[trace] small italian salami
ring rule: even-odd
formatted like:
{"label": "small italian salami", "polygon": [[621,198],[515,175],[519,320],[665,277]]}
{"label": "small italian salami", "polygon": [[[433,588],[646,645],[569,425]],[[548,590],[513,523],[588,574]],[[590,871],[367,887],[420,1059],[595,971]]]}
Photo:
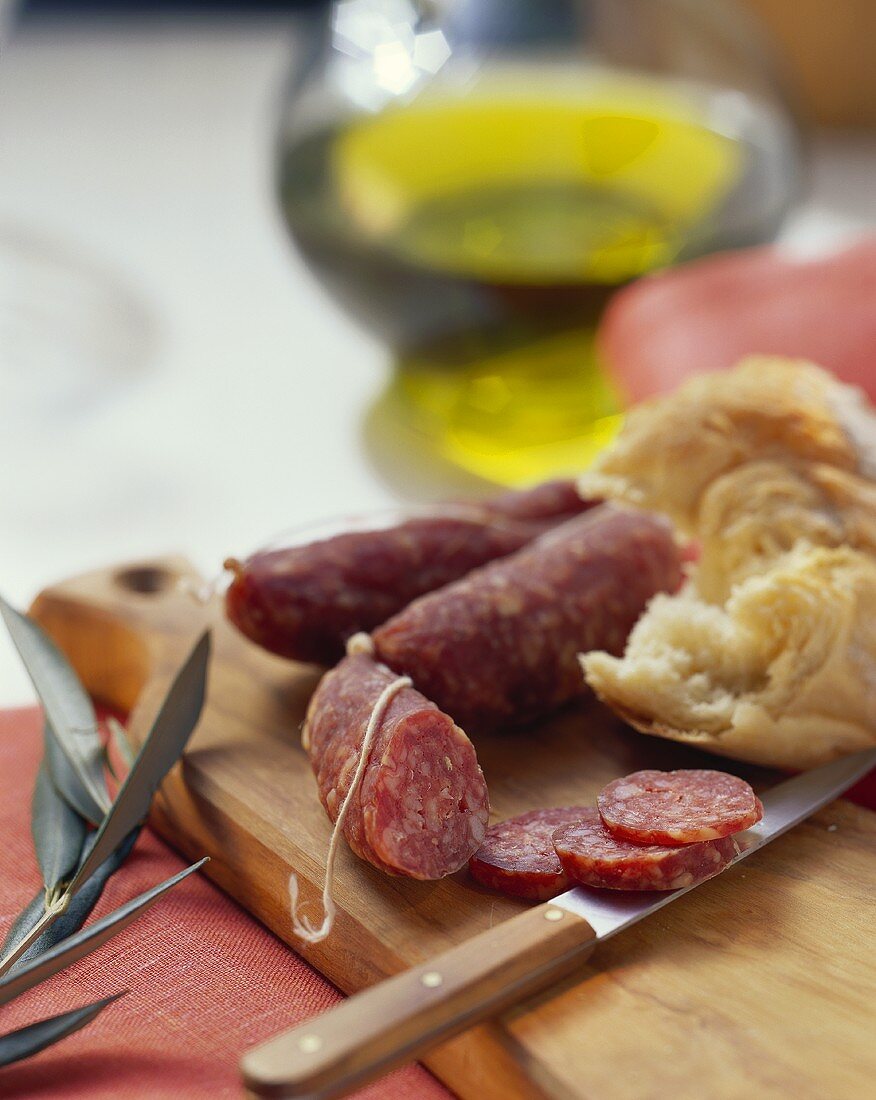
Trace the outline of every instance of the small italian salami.
{"label": "small italian salami", "polygon": [[471,572],[465,578],[417,600],[372,633],[376,655],[392,669],[410,676],[420,689],[472,733],[524,723],[547,714],[587,690],[576,655],[599,648],[620,655],[629,632],[653,594],[676,589],[681,579],[680,557],[668,523],[647,513],[603,505],[546,533],[515,554]]}
{"label": "small italian salami", "polygon": [[552,835],[560,827],[580,820],[588,811],[582,807],[564,807],[531,811],[491,826],[487,830],[483,843],[469,861],[469,869],[473,877],[483,885],[512,896],[534,900],[547,900],[569,888],[570,882],[560,863],[553,846]]}
{"label": "small italian salami", "polygon": [[735,841],[729,837],[682,846],[640,845],[613,837],[604,826],[597,811],[589,808],[577,823],[562,827],[553,834],[553,843],[563,869],[573,882],[593,887],[633,891],[665,891],[688,887],[704,881],[722,871],[732,860],[738,851]]}
{"label": "small italian salami", "polygon": [[598,797],[597,804],[603,823],[614,837],[640,844],[684,845],[729,836],[751,827],[762,817],[762,805],[749,784],[735,776],[715,770],[690,769],[673,771],[643,770],[613,781],[605,787]]}
{"label": "small italian salami", "polygon": [[[482,842],[489,816],[487,788],[471,742],[455,722],[414,689],[405,687],[392,698],[376,729],[363,776],[346,815],[342,831],[354,853],[385,872],[420,879],[437,879],[460,869]],[[378,698],[397,677],[365,654],[347,657],[321,680],[308,709],[302,738],[317,780],[320,799],[331,820],[335,821],[355,775],[369,721]]]}
{"label": "small italian salami", "polygon": [[541,483],[529,489],[521,490],[511,490],[494,497],[473,503],[496,520],[503,519],[514,520],[534,525],[541,524],[545,530],[576,516],[594,506],[599,502],[582,499],[575,480],[565,479],[556,479]]}
{"label": "small italian salami", "polygon": [[461,505],[436,506],[435,514],[410,520],[389,528],[349,532],[304,545],[260,551],[242,562],[230,558],[225,564],[234,575],[226,594],[226,616],[242,633],[267,650],[292,659],[330,665],[342,658],[346,640],[355,633],[372,630],[418,597],[466,575],[470,570],[515,551],[546,531],[593,506],[581,499],[572,481],[558,479],[525,491],[510,492],[489,500]]}

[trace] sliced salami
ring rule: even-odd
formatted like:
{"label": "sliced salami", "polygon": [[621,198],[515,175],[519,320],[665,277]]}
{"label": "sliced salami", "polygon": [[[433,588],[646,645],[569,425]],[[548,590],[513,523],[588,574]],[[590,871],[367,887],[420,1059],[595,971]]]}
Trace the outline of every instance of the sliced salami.
{"label": "sliced salami", "polygon": [[477,881],[490,888],[512,896],[534,900],[547,900],[569,888],[570,882],[560,863],[552,843],[552,835],[558,828],[579,820],[587,811],[583,806],[534,810],[490,826],[480,847],[469,861],[470,872]]}
{"label": "sliced salami", "polygon": [[[438,879],[461,868],[483,841],[489,815],[488,791],[471,742],[454,721],[414,689],[405,687],[390,701],[375,732],[363,777],[347,812],[342,832],[355,853],[385,872],[420,879]],[[332,821],[336,820],[355,774],[372,710],[383,692],[397,677],[365,654],[347,657],[321,680],[308,709],[303,738],[317,781],[321,801]]]}
{"label": "sliced salami", "polygon": [[241,562],[229,558],[226,565],[234,575],[225,597],[226,616],[242,633],[264,648],[288,658],[330,665],[342,658],[346,639],[358,632],[371,630],[404,608],[411,600],[466,575],[472,569],[516,551],[546,531],[593,506],[580,498],[572,480],[549,481],[529,490],[509,492],[488,500],[460,505],[436,506],[434,514],[385,528],[354,531],[302,545],[261,551]]}
{"label": "sliced salami", "polygon": [[719,873],[732,861],[738,850],[732,836],[681,846],[641,845],[613,837],[603,824],[597,810],[589,809],[577,823],[562,827],[553,834],[553,844],[564,870],[573,882],[593,887],[632,891],[666,891],[693,886]]}
{"label": "sliced salami", "polygon": [[647,513],[603,505],[556,528],[514,554],[469,573],[465,578],[417,600],[372,633],[376,653],[392,670],[409,675],[417,686],[472,733],[525,722],[545,715],[587,690],[576,655],[599,648],[619,655],[630,630],[655,592],[675,590],[681,579],[679,555],[668,523]]}
{"label": "sliced salami", "polygon": [[749,784],[737,777],[720,771],[697,769],[670,771],[644,770],[610,782],[598,796],[597,805],[603,822],[613,836],[640,844],[684,845],[729,836],[751,827],[762,817],[762,805]]}

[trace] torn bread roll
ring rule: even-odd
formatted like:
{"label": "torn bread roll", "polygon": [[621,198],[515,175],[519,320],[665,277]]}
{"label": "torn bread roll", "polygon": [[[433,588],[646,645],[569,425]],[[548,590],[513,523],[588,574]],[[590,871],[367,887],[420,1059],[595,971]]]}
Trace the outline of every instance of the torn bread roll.
{"label": "torn bread roll", "polygon": [[730,371],[694,377],[673,394],[633,407],[617,440],[579,480],[579,492],[587,496],[625,501],[636,506],[665,513],[684,534],[696,534],[703,494],[719,477],[751,461],[775,460],[785,464],[819,464],[870,478],[876,476],[876,417],[859,391],[841,383],[818,366],[802,361],[752,356]]}
{"label": "torn bread roll", "polygon": [[697,539],[700,553],[680,594],[654,598],[633,631],[622,658],[596,652],[582,657],[586,680],[599,696],[638,729],[760,764],[802,769],[876,743],[876,582],[876,415],[861,395],[810,363],[756,357],[727,372],[694,378],[674,394],[634,408],[616,442],[580,482],[588,491],[669,515],[681,535]]}
{"label": "torn bread roll", "polygon": [[700,600],[690,583],[676,596],[657,595],[632,632],[623,658],[596,651],[581,658],[587,680],[599,697],[640,731],[693,744],[715,753],[768,766],[807,769],[841,755],[876,745],[876,562],[867,554],[847,548],[827,549],[799,545],[763,575],[751,577],[736,586],[724,608]]}
{"label": "torn bread roll", "polygon": [[778,461],[749,462],[719,477],[702,495],[696,534],[700,547],[699,564],[693,575],[696,591],[705,600],[719,604],[728,599],[734,587],[750,577],[760,575],[798,543],[824,547],[850,546],[876,557],[876,484],[855,474],[821,464],[786,465]]}

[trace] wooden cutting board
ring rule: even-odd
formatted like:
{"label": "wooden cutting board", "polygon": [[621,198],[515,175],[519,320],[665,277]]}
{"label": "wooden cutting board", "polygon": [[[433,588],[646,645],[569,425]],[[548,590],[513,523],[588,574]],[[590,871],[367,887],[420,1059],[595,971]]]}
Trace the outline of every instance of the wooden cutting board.
{"label": "wooden cutting board", "polygon": [[[740,865],[605,944],[564,986],[436,1049],[426,1064],[465,1100],[513,1100],[524,1097],[699,1100],[743,1097],[848,1098],[869,1096],[876,1074],[873,1011],[876,977],[871,927],[876,895],[876,814],[839,801]],[[99,571],[55,586],[40,594],[31,611],[62,647],[95,697],[132,714],[134,737],[203,624],[214,624],[214,650],[206,709],[183,762],[167,779],[153,817],[156,830],[189,858],[211,855],[206,873],[345,991],[352,992],[417,962],[516,913],[522,905],[481,889],[462,874],[434,884],[388,878],[344,851],[336,880],[337,924],[329,939],[310,948],[293,943],[288,907],[288,876],[293,869],[316,916],[330,831],[299,738],[299,725],[319,672],[265,655],[223,622],[219,601],[200,605],[187,590],[200,581],[184,560],[170,559]],[[728,766],[728,762],[632,732],[593,703],[531,731],[477,741],[496,819],[534,807],[589,801],[607,780],[641,767]],[[729,765],[760,785],[774,781],[770,773]]]}

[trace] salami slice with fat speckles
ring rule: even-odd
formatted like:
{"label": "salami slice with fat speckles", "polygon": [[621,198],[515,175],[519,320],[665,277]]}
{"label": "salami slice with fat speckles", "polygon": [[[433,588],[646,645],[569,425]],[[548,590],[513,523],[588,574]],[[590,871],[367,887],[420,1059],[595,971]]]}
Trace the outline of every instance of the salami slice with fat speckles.
{"label": "salami slice with fat speckles", "polygon": [[[471,742],[455,722],[417,691],[406,686],[390,702],[377,729],[363,777],[344,822],[344,836],[355,853],[384,872],[420,879],[437,879],[460,869],[482,842],[489,817],[488,791]],[[383,690],[398,677],[367,655],[348,656],[321,680],[309,706],[302,738],[317,780],[320,799],[332,821],[336,820],[355,774],[371,712]]]}
{"label": "salami slice with fat speckles", "polygon": [[564,870],[573,882],[592,887],[631,891],[666,891],[693,886],[719,873],[732,861],[738,850],[733,838],[729,837],[682,846],[641,845],[613,837],[604,826],[597,810],[589,809],[578,823],[562,827],[553,834],[553,844]]}
{"label": "salami slice with fat speckles", "polygon": [[534,810],[490,826],[481,846],[469,861],[469,869],[473,877],[483,885],[512,896],[534,900],[549,900],[570,887],[570,881],[562,868],[553,846],[552,835],[559,827],[578,821],[588,811],[585,807],[576,806]]}
{"label": "salami slice with fat speckles", "polygon": [[597,804],[603,823],[614,837],[640,844],[684,845],[729,836],[751,827],[762,817],[762,805],[749,784],[737,777],[721,771],[697,769],[670,771],[644,770],[613,781],[599,794]]}
{"label": "salami slice with fat speckles", "polygon": [[546,533],[516,553],[469,573],[465,578],[417,600],[372,633],[377,656],[392,669],[410,676],[421,690],[472,733],[524,723],[546,715],[587,690],[577,654],[597,649],[620,655],[630,630],[656,592],[676,590],[681,580],[679,554],[668,523],[648,513],[603,505]]}

